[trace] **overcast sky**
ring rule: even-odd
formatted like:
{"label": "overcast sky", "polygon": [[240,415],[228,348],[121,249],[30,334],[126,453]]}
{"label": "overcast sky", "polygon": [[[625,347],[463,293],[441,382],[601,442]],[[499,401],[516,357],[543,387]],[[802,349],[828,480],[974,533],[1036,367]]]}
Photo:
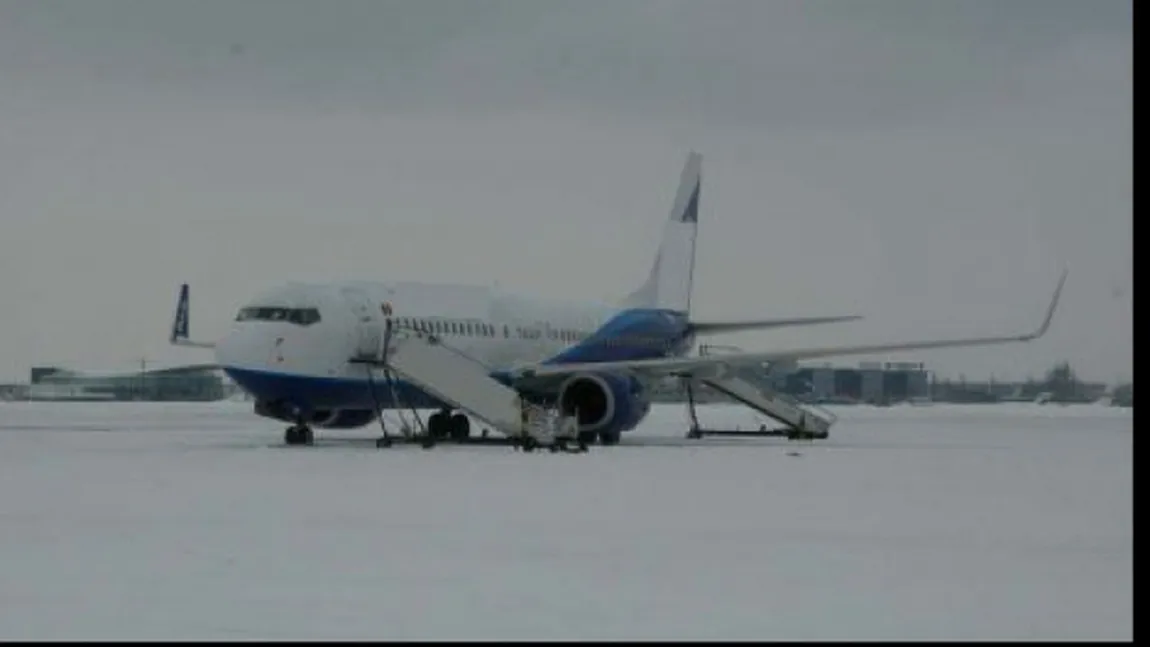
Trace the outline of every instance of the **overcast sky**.
{"label": "overcast sky", "polygon": [[620,298],[645,279],[687,150],[703,152],[704,172],[693,315],[704,319],[864,313],[863,323],[716,338],[749,349],[1007,332],[1037,325],[1063,265],[1071,269],[1061,309],[1048,336],[1032,344],[894,356],[925,361],[942,375],[1011,379],[1042,374],[1055,360],[1068,359],[1084,377],[1111,381],[1132,375],[1132,3],[1107,0],[773,0],[389,1],[200,0],[196,2],[0,0],[0,381],[26,379],[30,365],[57,363],[81,369],[131,369],[145,356],[153,365],[209,361],[211,353],[165,346],[179,282],[192,283],[191,335],[209,339],[226,331],[237,308],[253,293],[283,281],[364,278],[494,283],[529,294],[596,300]]}

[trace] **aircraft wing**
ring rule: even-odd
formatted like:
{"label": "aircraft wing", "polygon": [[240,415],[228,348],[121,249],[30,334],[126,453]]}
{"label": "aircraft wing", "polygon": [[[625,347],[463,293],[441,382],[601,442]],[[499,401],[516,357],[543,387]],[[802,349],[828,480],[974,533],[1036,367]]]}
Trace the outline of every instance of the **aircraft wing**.
{"label": "aircraft wing", "polygon": [[529,379],[563,375],[577,372],[614,371],[628,371],[653,376],[692,376],[703,377],[723,373],[734,367],[829,357],[872,354],[886,352],[991,345],[1009,343],[1026,342],[1039,338],[1047,332],[1058,304],[1067,275],[1064,270],[1058,283],[1044,319],[1039,327],[1034,331],[1012,335],[900,342],[865,345],[817,347],[763,352],[736,353],[707,357],[694,357],[571,364],[539,365],[520,369],[518,377]]}
{"label": "aircraft wing", "polygon": [[772,328],[808,326],[859,320],[863,318],[860,314],[841,316],[811,317],[749,321],[699,322],[690,322],[690,328],[694,334],[703,335],[729,333]]}

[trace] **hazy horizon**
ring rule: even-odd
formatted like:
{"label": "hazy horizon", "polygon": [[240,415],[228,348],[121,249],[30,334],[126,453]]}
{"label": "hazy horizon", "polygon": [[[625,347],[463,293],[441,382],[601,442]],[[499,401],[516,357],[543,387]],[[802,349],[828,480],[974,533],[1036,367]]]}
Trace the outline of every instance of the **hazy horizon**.
{"label": "hazy horizon", "polygon": [[493,284],[528,294],[594,301],[619,299],[645,278],[688,149],[704,154],[693,316],[709,320],[858,313],[862,322],[710,339],[754,349],[1023,331],[1039,324],[1061,268],[1071,270],[1061,306],[1048,336],[1030,344],[891,355],[892,360],[921,360],[940,375],[1025,380],[1066,359],[1085,380],[1132,381],[1132,10],[1130,2],[935,0],[616,1],[360,0],[203,0],[195,2],[0,0],[0,381],[25,381],[33,364],[104,370],[211,361],[211,353],[166,346],[178,284],[191,283],[191,335],[210,339],[225,332],[236,310],[256,292],[288,280],[397,279]]}

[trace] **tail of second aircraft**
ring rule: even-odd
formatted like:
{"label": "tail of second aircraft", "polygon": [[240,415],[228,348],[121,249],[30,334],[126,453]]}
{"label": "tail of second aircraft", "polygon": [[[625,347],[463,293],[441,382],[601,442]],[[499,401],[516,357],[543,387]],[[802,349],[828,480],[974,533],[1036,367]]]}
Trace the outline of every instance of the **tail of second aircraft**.
{"label": "tail of second aircraft", "polygon": [[169,338],[169,342],[173,344],[188,339],[189,327],[189,285],[185,283],[180,286],[176,309],[171,328]]}
{"label": "tail of second aircraft", "polygon": [[[692,288],[702,181],[702,155],[692,150],[686,160],[669,217],[663,228],[661,242],[646,282],[620,302],[622,307],[668,310],[689,316]],[[758,329],[821,324],[862,319],[857,315],[844,316],[812,317],[759,320],[752,321],[690,322],[694,334],[713,334]]]}
{"label": "tail of second aircraft", "polygon": [[214,348],[214,343],[193,341],[189,337],[189,285],[185,283],[180,286],[176,309],[169,335],[169,343],[173,345],[203,348]]}

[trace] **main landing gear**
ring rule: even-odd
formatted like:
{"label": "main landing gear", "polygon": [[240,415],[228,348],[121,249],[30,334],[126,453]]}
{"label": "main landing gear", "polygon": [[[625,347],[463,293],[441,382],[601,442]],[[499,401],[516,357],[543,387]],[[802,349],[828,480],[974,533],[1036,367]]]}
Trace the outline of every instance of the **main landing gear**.
{"label": "main landing gear", "polygon": [[[432,448],[441,442],[452,444],[472,444],[510,446],[525,452],[544,451],[574,453],[586,452],[589,442],[581,435],[578,439],[556,438],[551,442],[541,442],[533,436],[515,437],[488,437],[486,428],[480,436],[471,436],[471,420],[464,414],[445,409],[430,415],[425,425],[421,425],[422,432],[400,438],[387,435],[377,439],[376,446],[380,448],[390,447],[396,442],[408,442],[415,443],[426,449]],[[596,435],[592,434],[590,438],[593,443]]]}
{"label": "main landing gear", "polygon": [[302,422],[287,428],[285,432],[285,444],[290,446],[303,445],[312,445],[314,442],[314,435],[312,429]]}
{"label": "main landing gear", "polygon": [[459,442],[466,441],[471,435],[470,419],[462,413],[453,413],[448,410],[443,410],[429,416],[427,424],[427,433],[435,440],[449,440]]}
{"label": "main landing gear", "polygon": [[[420,424],[424,432],[409,439],[417,441],[424,448],[430,449],[441,441],[466,442],[470,439],[471,433],[470,419],[462,413],[455,413],[445,409],[430,415],[425,426]],[[390,447],[393,443],[392,438],[386,434],[375,442],[378,448]]]}

